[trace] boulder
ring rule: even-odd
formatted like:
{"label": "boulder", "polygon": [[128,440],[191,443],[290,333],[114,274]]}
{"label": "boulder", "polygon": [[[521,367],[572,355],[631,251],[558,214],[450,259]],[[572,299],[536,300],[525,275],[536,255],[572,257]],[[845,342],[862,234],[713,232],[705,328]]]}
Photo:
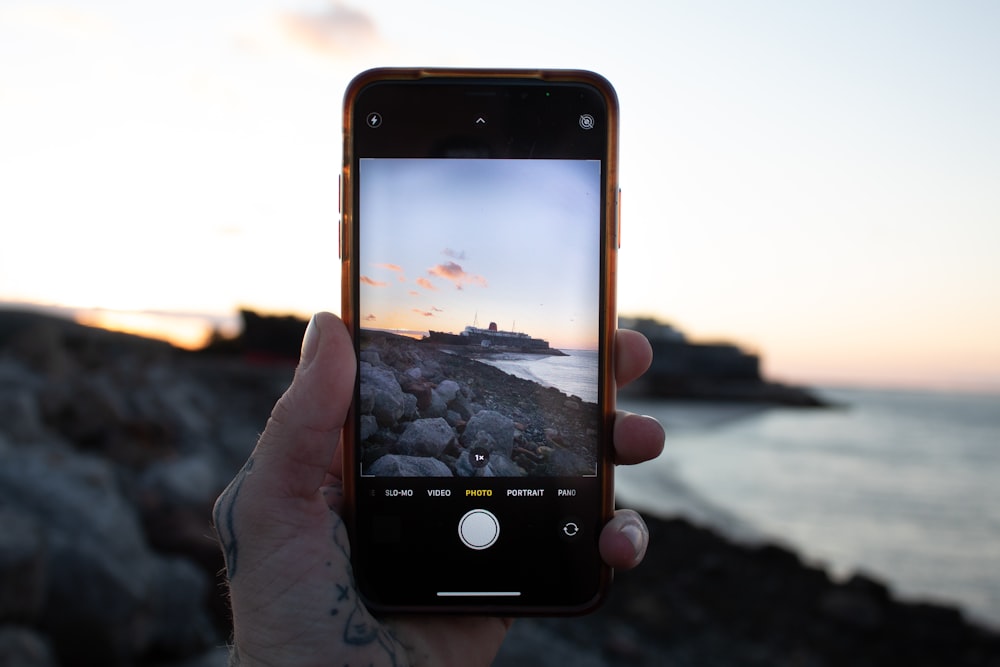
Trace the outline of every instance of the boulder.
{"label": "boulder", "polygon": [[14,443],[21,444],[37,442],[46,439],[47,433],[35,393],[28,387],[0,388],[0,427]]}
{"label": "boulder", "polygon": [[470,446],[475,442],[479,432],[483,431],[491,437],[494,444],[491,453],[498,453],[508,458],[512,456],[513,448],[514,424],[513,420],[497,412],[488,410],[481,410],[469,419],[463,435],[463,445]]}
{"label": "boulder", "polygon": [[595,473],[596,467],[581,456],[571,451],[560,448],[555,448],[549,454],[546,461],[544,474],[554,476],[568,476],[573,477],[585,475],[591,475]]}
{"label": "boulder", "polygon": [[360,351],[359,359],[362,363],[366,363],[373,366],[379,365],[381,362],[380,356],[377,350],[369,349]]}
{"label": "boulder", "polygon": [[214,541],[205,537],[214,533],[210,521],[212,507],[216,498],[228,482],[229,475],[206,454],[200,454],[156,462],[148,467],[138,479],[138,505],[149,544],[158,551],[173,554],[182,554],[204,565],[207,573],[218,567],[219,548]]}
{"label": "boulder", "polygon": [[455,435],[453,430],[446,420],[440,417],[421,419],[409,423],[397,442],[397,448],[401,454],[409,456],[439,457],[449,445],[453,444],[455,440]]}
{"label": "boulder", "polygon": [[521,477],[525,476],[525,471],[512,461],[501,454],[495,454],[491,456],[487,465],[479,468],[472,465],[469,450],[464,450],[455,465],[457,475],[464,477]]}
{"label": "boulder", "polygon": [[45,638],[34,631],[24,627],[10,626],[0,628],[0,665],[8,665],[12,667],[58,667],[54,652],[50,644]]}
{"label": "boulder", "polygon": [[[87,664],[122,665],[131,663],[152,646],[175,642],[185,650],[205,647],[208,640],[191,629],[191,625],[210,627],[202,610],[208,577],[190,567],[179,577],[178,568],[149,549],[136,511],[122,495],[118,486],[118,474],[110,463],[87,454],[39,449],[9,451],[0,458],[0,505],[31,516],[41,531],[46,546],[44,559],[45,603],[37,625],[49,635],[64,665]],[[176,601],[170,614],[159,606],[167,589]],[[184,625],[170,625],[183,618]]]}
{"label": "boulder", "polygon": [[205,603],[211,590],[210,583],[199,569],[187,560],[179,558],[159,558],[154,561],[155,569],[150,579],[149,596],[153,624],[150,633],[150,648],[158,654],[179,657],[195,655],[209,647],[216,641]]}
{"label": "boulder", "polygon": [[395,377],[391,371],[366,364],[361,364],[361,409],[363,414],[373,414],[381,426],[390,426],[396,423],[404,414],[406,407],[405,395]]}
{"label": "boulder", "polygon": [[459,384],[452,380],[443,380],[433,391],[447,404],[454,400],[458,395],[461,388]]}
{"label": "boulder", "polygon": [[375,417],[371,415],[362,415],[360,418],[360,437],[361,441],[366,441],[378,431],[378,423]]}
{"label": "boulder", "polygon": [[473,466],[470,459],[470,451],[464,449],[455,464],[455,471],[457,476],[462,477],[494,477],[494,473],[489,464],[482,467]]}
{"label": "boulder", "polygon": [[11,507],[0,507],[0,555],[0,622],[33,622],[40,614],[44,606],[46,585],[45,572],[45,546],[43,530],[33,515]]}
{"label": "boulder", "polygon": [[524,470],[511,460],[503,455],[495,455],[491,457],[488,467],[493,471],[495,476],[502,477],[522,477],[526,474]]}
{"label": "boulder", "polygon": [[374,462],[366,473],[377,476],[410,477],[453,477],[452,473],[448,466],[438,459],[426,457],[395,455],[391,454],[383,456]]}

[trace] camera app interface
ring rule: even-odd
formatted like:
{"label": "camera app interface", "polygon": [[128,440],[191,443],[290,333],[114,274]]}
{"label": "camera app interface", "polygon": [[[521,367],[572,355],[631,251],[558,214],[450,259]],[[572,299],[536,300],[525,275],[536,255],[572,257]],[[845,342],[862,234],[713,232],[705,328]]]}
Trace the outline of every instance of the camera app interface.
{"label": "camera app interface", "polygon": [[601,164],[598,160],[461,159],[361,159],[360,164],[360,437],[360,474],[370,477],[590,477],[596,475],[600,425],[598,372],[600,267]]}

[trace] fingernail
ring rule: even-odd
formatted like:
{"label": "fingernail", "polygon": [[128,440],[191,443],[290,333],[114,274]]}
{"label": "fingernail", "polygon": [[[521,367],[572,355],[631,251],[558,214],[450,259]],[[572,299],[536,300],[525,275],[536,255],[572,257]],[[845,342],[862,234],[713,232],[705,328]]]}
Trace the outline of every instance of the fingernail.
{"label": "fingernail", "polygon": [[300,353],[300,358],[299,367],[307,366],[315,358],[318,348],[321,334],[317,320],[314,314],[308,325],[303,340]]}
{"label": "fingernail", "polygon": [[633,547],[634,557],[636,561],[640,560],[644,555],[646,546],[646,542],[643,530],[636,523],[628,522],[619,531],[625,536]]}

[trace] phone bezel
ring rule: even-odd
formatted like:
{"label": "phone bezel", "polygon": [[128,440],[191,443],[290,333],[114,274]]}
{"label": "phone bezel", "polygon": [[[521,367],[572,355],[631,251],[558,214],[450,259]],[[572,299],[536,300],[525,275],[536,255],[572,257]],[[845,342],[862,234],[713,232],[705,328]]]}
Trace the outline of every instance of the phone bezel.
{"label": "phone bezel", "polygon": [[[350,84],[345,94],[343,117],[344,141],[340,189],[341,205],[340,243],[342,295],[342,317],[357,345],[359,332],[358,237],[354,216],[357,205],[358,189],[355,171],[358,161],[355,146],[355,127],[364,120],[357,117],[356,103],[359,95],[370,86],[386,83],[511,84],[585,85],[598,92],[603,101],[606,117],[603,127],[605,147],[602,163],[601,295],[600,346],[605,352],[599,377],[604,438],[599,459],[600,505],[597,509],[602,523],[610,519],[613,512],[613,448],[610,441],[615,413],[614,356],[614,335],[616,327],[616,283],[619,224],[618,145],[618,106],[616,94],[610,83],[598,74],[584,70],[450,69],[421,69],[380,68],[360,73]],[[394,605],[366,599],[369,606],[380,612],[479,613],[514,615],[563,615],[587,613],[598,606],[606,594],[611,578],[610,568],[601,568],[594,597],[582,603],[527,606],[520,604],[484,604],[462,600],[430,605]],[[352,404],[343,442],[345,517],[350,534],[355,535],[358,464],[354,439],[358,417]],[[360,382],[358,377],[355,389],[356,397]]]}

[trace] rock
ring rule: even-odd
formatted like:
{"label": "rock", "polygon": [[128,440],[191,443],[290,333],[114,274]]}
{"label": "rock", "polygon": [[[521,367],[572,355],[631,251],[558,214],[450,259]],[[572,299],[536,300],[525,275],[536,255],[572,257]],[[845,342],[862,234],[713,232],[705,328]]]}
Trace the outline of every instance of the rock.
{"label": "rock", "polygon": [[149,544],[160,552],[183,555],[203,565],[207,573],[216,570],[220,564],[218,560],[219,550],[214,541],[205,537],[213,534],[210,517],[215,499],[228,482],[228,474],[220,474],[218,467],[205,453],[154,463],[138,478],[138,503],[143,525]]}
{"label": "rock", "polygon": [[514,424],[513,420],[495,411],[487,410],[482,410],[471,417],[466,426],[463,436],[463,443],[468,447],[474,443],[479,432],[484,431],[491,437],[494,444],[490,454],[498,453],[508,458],[512,456],[513,446]]}
{"label": "rock", "polygon": [[425,417],[445,417],[448,412],[447,402],[434,390],[430,390],[428,394],[428,400],[427,405],[420,410],[420,414]]}
{"label": "rock", "polygon": [[[46,589],[45,567],[45,544],[42,528],[33,516],[21,510],[10,507],[0,507],[0,566],[0,622],[31,622],[37,619],[43,609]],[[15,664],[1,661],[0,664]]]}
{"label": "rock", "polygon": [[823,595],[819,602],[820,610],[827,616],[836,621],[867,632],[875,632],[883,623],[883,614],[877,602],[870,596],[861,591],[845,589],[832,589]]}
{"label": "rock", "polygon": [[126,420],[126,407],[124,397],[111,383],[109,378],[101,374],[82,374],[69,383],[49,385],[42,396],[42,404],[46,422],[59,433],[76,444],[93,448],[103,446],[112,436],[114,432],[122,430]]}
{"label": "rock", "polygon": [[458,412],[449,409],[445,416],[446,421],[454,428],[460,428],[464,430],[464,427],[466,422]]}
{"label": "rock", "polygon": [[[183,612],[171,616],[197,622],[205,618],[201,609],[207,584],[203,573],[199,585],[171,576],[175,570],[149,549],[136,511],[120,493],[115,469],[107,462],[87,454],[32,449],[9,452],[0,459],[0,504],[31,515],[42,530],[46,546],[44,564],[47,587],[39,625],[52,639],[61,660],[67,665],[80,664],[125,665],[149,648],[157,637],[189,637],[188,631],[161,626],[164,617],[156,606],[166,586],[187,605]],[[186,639],[182,644],[188,650],[194,643]]]}
{"label": "rock", "polygon": [[414,395],[403,393],[403,411],[402,420],[411,421],[420,418],[417,399]]}
{"label": "rock", "polygon": [[109,556],[89,539],[77,544],[74,537],[64,534],[53,539],[46,565],[50,576],[50,586],[40,626],[54,641],[61,662],[71,665],[82,664],[126,665],[150,646],[153,620],[148,598],[149,588],[149,554],[137,557],[129,563]]}
{"label": "rock", "polygon": [[461,388],[459,384],[452,380],[443,380],[433,391],[447,404],[454,400],[458,395]]}
{"label": "rock", "polygon": [[549,453],[547,460],[544,464],[545,470],[544,474],[554,476],[579,476],[591,474],[595,473],[595,465],[590,463],[582,457],[566,449],[556,448]]}
{"label": "rock", "polygon": [[171,505],[203,505],[207,503],[213,503],[218,494],[225,485],[218,477],[215,466],[205,454],[155,462],[145,469],[139,479],[139,484],[143,492],[155,494],[164,498]]}
{"label": "rock", "polygon": [[476,405],[469,401],[463,394],[459,394],[454,400],[449,403],[449,408],[458,414],[460,419],[465,423],[477,412],[482,409],[481,406]]}
{"label": "rock", "polygon": [[8,665],[12,667],[58,667],[54,653],[48,641],[41,635],[25,627],[10,626],[0,628],[0,665]]}
{"label": "rock", "polygon": [[417,408],[423,412],[430,405],[432,398],[432,385],[428,382],[419,377],[414,378],[412,372],[419,369],[411,369],[411,372],[403,374],[400,380],[400,386],[403,392],[410,395],[413,395],[417,402]]}
{"label": "rock", "polygon": [[149,647],[159,654],[180,657],[194,655],[211,646],[216,638],[207,614],[205,603],[209,589],[209,583],[200,570],[188,561],[180,558],[155,560],[156,571],[151,575],[150,598],[151,615],[153,620]]}
{"label": "rock", "polygon": [[449,445],[454,444],[455,436],[452,427],[441,417],[421,419],[409,423],[397,442],[397,447],[400,453],[407,456],[439,457]]}
{"label": "rock", "polygon": [[378,431],[378,423],[376,418],[372,415],[362,415],[360,418],[360,441],[366,441]]}
{"label": "rock", "polygon": [[38,403],[33,391],[23,387],[16,388],[3,388],[0,392],[0,427],[13,442],[20,444],[37,442],[46,439],[47,434]]}
{"label": "rock", "polygon": [[[511,628],[491,667],[608,667],[609,663],[605,660],[600,651],[584,646],[559,628],[552,628],[545,619],[526,618],[517,620]],[[635,662],[637,666],[645,663]]]}
{"label": "rock", "polygon": [[391,371],[362,363],[361,368],[362,377],[360,402],[363,414],[371,414],[375,416],[381,426],[392,426],[404,415],[406,403],[402,389]]}
{"label": "rock", "polygon": [[495,476],[502,477],[520,477],[525,475],[525,471],[508,458],[502,455],[499,454],[491,456],[488,467],[494,472]]}
{"label": "rock", "polygon": [[478,467],[471,465],[470,450],[463,450],[455,464],[456,474],[462,477],[521,477],[525,476],[525,471],[512,461],[501,454],[492,454],[486,466]]}
{"label": "rock", "polygon": [[457,476],[462,477],[491,477],[496,476],[489,464],[482,467],[473,466],[471,462],[470,454],[469,450],[463,450],[459,457],[455,463],[455,471]]}
{"label": "rock", "polygon": [[372,475],[379,476],[412,477],[453,477],[452,471],[442,461],[433,458],[390,454],[381,457],[370,466],[367,472]]}

